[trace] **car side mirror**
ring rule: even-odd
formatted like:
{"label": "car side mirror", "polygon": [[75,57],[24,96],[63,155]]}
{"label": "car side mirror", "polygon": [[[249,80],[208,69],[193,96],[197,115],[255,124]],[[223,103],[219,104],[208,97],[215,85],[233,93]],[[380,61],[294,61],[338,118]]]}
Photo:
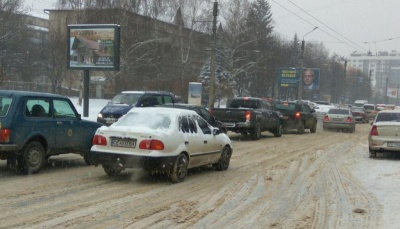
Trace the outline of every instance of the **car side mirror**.
{"label": "car side mirror", "polygon": [[78,113],[77,118],[79,121],[82,119],[81,114]]}
{"label": "car side mirror", "polygon": [[213,135],[219,135],[220,133],[220,129],[218,128],[213,128]]}

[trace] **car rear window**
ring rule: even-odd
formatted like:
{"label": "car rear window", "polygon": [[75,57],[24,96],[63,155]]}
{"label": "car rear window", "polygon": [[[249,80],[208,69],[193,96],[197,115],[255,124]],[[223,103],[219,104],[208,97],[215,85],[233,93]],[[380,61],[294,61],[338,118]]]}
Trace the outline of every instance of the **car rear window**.
{"label": "car rear window", "polygon": [[276,109],[278,109],[280,111],[292,111],[296,109],[296,105],[291,103],[278,103],[275,105]]}
{"label": "car rear window", "polygon": [[349,110],[345,109],[333,109],[331,108],[328,113],[329,114],[340,114],[347,115],[349,114]]}
{"label": "car rear window", "polygon": [[391,121],[400,122],[400,113],[378,113],[377,118],[376,116],[376,121],[374,122]]}
{"label": "car rear window", "polygon": [[375,106],[373,105],[364,105],[364,107],[363,105],[364,109],[369,110],[374,110],[375,108]]}
{"label": "car rear window", "polygon": [[0,97],[0,117],[5,117],[7,115],[12,99],[13,98],[7,97]]}

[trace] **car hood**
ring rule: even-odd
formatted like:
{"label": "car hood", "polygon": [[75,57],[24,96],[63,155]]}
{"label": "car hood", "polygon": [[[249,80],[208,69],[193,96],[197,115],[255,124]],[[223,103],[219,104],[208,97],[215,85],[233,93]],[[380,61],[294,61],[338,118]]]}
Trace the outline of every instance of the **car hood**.
{"label": "car hood", "polygon": [[132,106],[124,104],[108,104],[102,109],[100,113],[105,114],[122,114],[120,115],[126,114],[129,110],[133,108]]}

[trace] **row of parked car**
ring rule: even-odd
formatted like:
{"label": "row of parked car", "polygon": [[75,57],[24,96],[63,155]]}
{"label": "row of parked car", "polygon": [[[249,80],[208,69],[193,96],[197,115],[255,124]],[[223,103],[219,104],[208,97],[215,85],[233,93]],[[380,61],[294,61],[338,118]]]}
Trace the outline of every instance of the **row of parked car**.
{"label": "row of parked car", "polygon": [[[142,168],[152,173],[161,173],[165,175],[173,182],[180,182],[184,180],[189,168],[207,165],[211,165],[218,170],[224,170],[228,169],[233,149],[230,138],[219,128],[211,125],[213,117],[205,109],[193,110],[194,106],[170,107],[156,107],[155,101],[151,95],[157,95],[158,104],[175,101],[165,93],[142,92],[122,93],[118,95],[100,112],[98,122],[83,120],[68,97],[46,93],[0,90],[0,160],[7,160],[7,167],[15,168],[25,174],[32,174],[40,171],[49,157],[65,153],[76,153],[82,155],[87,164],[102,165],[107,175],[116,175],[126,168]],[[131,98],[131,101],[122,101],[123,97]],[[142,109],[130,109],[137,106],[146,107]]]}

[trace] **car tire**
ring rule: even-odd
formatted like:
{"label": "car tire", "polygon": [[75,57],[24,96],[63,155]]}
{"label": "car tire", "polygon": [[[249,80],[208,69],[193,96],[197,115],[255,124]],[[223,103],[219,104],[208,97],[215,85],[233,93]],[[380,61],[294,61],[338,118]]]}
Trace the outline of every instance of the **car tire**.
{"label": "car tire", "polygon": [[231,155],[231,151],[229,147],[225,146],[222,150],[221,152],[221,156],[219,160],[215,165],[216,170],[219,171],[227,170],[229,166]]}
{"label": "car tire", "polygon": [[317,124],[315,121],[310,128],[310,132],[313,133],[315,133],[317,128]]}
{"label": "car tire", "polygon": [[283,133],[283,129],[282,124],[278,124],[280,125],[275,129],[273,133],[274,135],[274,137],[281,137]]}
{"label": "car tire", "polygon": [[18,164],[20,171],[24,174],[33,174],[39,172],[45,163],[46,159],[45,158],[45,150],[43,146],[40,142],[36,141],[32,141],[27,144],[22,150],[22,154],[17,157]]}
{"label": "car tire", "polygon": [[261,137],[261,129],[260,124],[257,123],[253,130],[252,131],[251,136],[252,134],[252,139],[255,140],[259,140]]}
{"label": "car tire", "polygon": [[178,183],[184,181],[185,178],[187,174],[188,160],[186,155],[182,153],[178,155],[176,159],[169,175],[170,178],[173,183]]}
{"label": "car tire", "polygon": [[108,176],[116,176],[120,174],[122,170],[116,167],[117,166],[107,165],[103,165],[105,164],[102,165],[103,169]]}
{"label": "car tire", "polygon": [[297,133],[299,134],[303,134],[304,132],[305,127],[303,122],[300,122],[298,125],[297,129]]}
{"label": "car tire", "polygon": [[374,151],[369,147],[369,158],[376,158],[376,152]]}
{"label": "car tire", "polygon": [[92,164],[90,156],[90,151],[88,151],[84,153],[83,158],[86,164],[88,165],[92,165]]}

